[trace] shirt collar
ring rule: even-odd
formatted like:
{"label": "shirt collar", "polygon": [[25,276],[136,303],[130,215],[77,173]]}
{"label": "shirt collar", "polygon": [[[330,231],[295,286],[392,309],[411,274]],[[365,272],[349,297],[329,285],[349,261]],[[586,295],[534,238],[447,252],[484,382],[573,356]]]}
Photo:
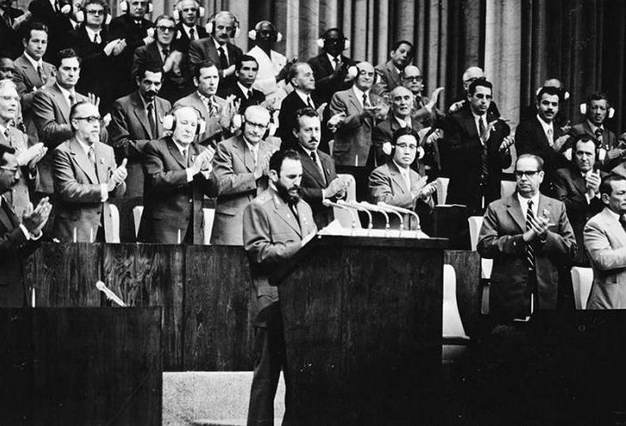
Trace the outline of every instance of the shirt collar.
{"label": "shirt collar", "polygon": [[85,25],[85,29],[89,38],[89,39],[91,42],[94,38],[96,34],[100,34],[102,30],[98,30],[96,31],[86,26]]}
{"label": "shirt collar", "polygon": [[198,90],[197,92],[202,102],[206,104],[213,105],[214,103],[213,99],[214,97],[215,96],[208,97],[204,95]]}
{"label": "shirt collar", "polygon": [[371,91],[364,92],[357,87],[355,83],[352,87],[354,92],[357,97],[358,101],[361,103],[363,103],[363,95],[366,94],[368,98],[370,97],[369,92]]}
{"label": "shirt collar", "polygon": [[43,64],[43,60],[42,59],[36,60],[29,55],[26,51],[24,51],[24,55],[26,58],[32,65],[35,70],[37,70],[38,67]]}
{"label": "shirt collar", "polygon": [[249,93],[250,92],[251,92],[253,87],[247,88],[244,86],[238,81],[237,84],[240,89],[244,94],[247,98]]}
{"label": "shirt collar", "polygon": [[224,50],[227,56],[228,56],[228,50],[226,47],[226,43],[223,45],[222,45],[213,37],[211,37],[212,40],[215,46],[216,50],[221,49],[219,48],[224,47]]}
{"label": "shirt collar", "polygon": [[408,119],[403,119],[394,115],[394,119],[399,123],[402,128],[406,127],[409,125],[410,121],[410,117],[406,118]]}
{"label": "shirt collar", "polygon": [[191,146],[191,144],[189,144],[185,145],[178,142],[173,138],[172,139],[172,140],[178,149],[181,154],[182,155],[183,155],[185,150],[188,150]]}
{"label": "shirt collar", "polygon": [[326,53],[327,57],[332,66],[333,65],[335,64],[334,59],[338,59],[338,61],[341,57],[341,55],[339,55],[336,57],[333,56],[328,53]]}
{"label": "shirt collar", "polygon": [[307,104],[307,100],[310,95],[310,94],[305,93],[305,92],[298,88],[295,89],[296,94],[300,97],[305,104]]}
{"label": "shirt collar", "polygon": [[528,203],[531,199],[533,203],[533,212],[537,211],[539,198],[539,192],[536,193],[533,197],[529,198],[525,198],[520,195],[520,194],[516,192],[517,197],[519,202],[522,207],[522,210],[526,211],[528,204]]}
{"label": "shirt collar", "polygon": [[409,175],[410,173],[410,168],[408,167],[404,167],[400,165],[394,160],[391,161],[396,165],[402,175]]}
{"label": "shirt collar", "polygon": [[553,130],[553,121],[548,124],[537,114],[536,116],[544,131],[544,133],[547,133],[548,128],[549,129]]}
{"label": "shirt collar", "polygon": [[[76,92],[74,91],[70,91],[62,87],[57,82],[56,85],[61,92],[65,98],[69,100],[69,96],[72,95],[75,97],[76,96]],[[77,101],[77,99],[74,100]]]}
{"label": "shirt collar", "polygon": [[[92,146],[93,148],[93,144],[91,145],[82,141],[77,137],[76,136],[76,140],[86,155],[88,155],[88,154],[90,150]],[[94,149],[95,151],[95,148]]]}
{"label": "shirt collar", "polygon": [[596,129],[599,129],[603,131],[604,129],[603,125],[597,126],[591,122],[591,121],[587,119],[587,122],[591,129],[594,134],[595,134]]}
{"label": "shirt collar", "polygon": [[247,139],[244,136],[244,141],[248,148],[251,152],[255,152],[255,150],[258,154],[259,145],[257,142],[257,144],[253,144],[249,143]]}

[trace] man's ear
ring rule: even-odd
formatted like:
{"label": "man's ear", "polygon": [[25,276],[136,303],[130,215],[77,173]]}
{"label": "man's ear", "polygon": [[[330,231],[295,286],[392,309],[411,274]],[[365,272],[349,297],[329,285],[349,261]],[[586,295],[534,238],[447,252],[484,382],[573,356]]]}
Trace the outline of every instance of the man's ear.
{"label": "man's ear", "polygon": [[268,175],[271,181],[275,183],[279,180],[279,178],[278,174],[275,170],[271,169],[269,171],[269,175]]}
{"label": "man's ear", "polygon": [[193,82],[196,88],[199,87],[199,82],[198,78],[194,76],[193,78]]}
{"label": "man's ear", "polygon": [[297,140],[298,130],[295,129],[295,127],[293,130],[292,128],[292,133],[294,137],[296,137]]}
{"label": "man's ear", "polygon": [[601,195],[601,199],[603,203],[604,204],[608,206],[609,204],[609,194],[603,193]]}

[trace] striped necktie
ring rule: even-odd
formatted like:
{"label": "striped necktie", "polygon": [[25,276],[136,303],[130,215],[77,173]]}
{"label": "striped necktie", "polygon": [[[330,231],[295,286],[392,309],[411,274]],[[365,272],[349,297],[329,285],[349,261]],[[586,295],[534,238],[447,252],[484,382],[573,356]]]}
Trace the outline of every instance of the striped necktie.
{"label": "striped necktie", "polygon": [[[527,242],[525,250],[525,255],[529,270],[535,270],[535,255],[534,248],[531,242]],[[535,217],[533,211],[533,201],[529,200],[527,205],[526,220],[526,231],[533,229],[531,224],[535,221]]]}

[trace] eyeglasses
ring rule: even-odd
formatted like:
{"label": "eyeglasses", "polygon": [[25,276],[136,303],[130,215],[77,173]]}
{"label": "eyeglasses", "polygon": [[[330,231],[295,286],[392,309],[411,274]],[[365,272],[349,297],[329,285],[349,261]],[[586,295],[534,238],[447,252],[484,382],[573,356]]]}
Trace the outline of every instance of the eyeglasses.
{"label": "eyeglasses", "polygon": [[171,26],[157,26],[156,29],[162,32],[171,32],[175,31],[175,27]]}
{"label": "eyeglasses", "polygon": [[98,9],[100,10],[86,10],[86,13],[90,15],[100,16],[105,14],[104,10]]}
{"label": "eyeglasses", "polygon": [[245,121],[246,125],[256,128],[261,129],[265,129],[267,126],[268,125],[260,123],[256,123],[249,121]]}
{"label": "eyeglasses", "polygon": [[409,144],[401,143],[396,145],[398,149],[399,148],[404,149],[416,150],[417,149],[417,145],[415,144]]}
{"label": "eyeglasses", "polygon": [[416,81],[418,82],[423,81],[423,77],[421,76],[404,76],[406,77],[402,77],[406,80],[412,81]]}
{"label": "eyeglasses", "polygon": [[84,120],[88,122],[89,124],[93,124],[100,121],[102,117],[98,116],[87,116],[85,117],[73,117],[73,119],[78,120]]}
{"label": "eyeglasses", "polygon": [[186,8],[182,9],[182,12],[188,13],[189,12],[196,12],[199,10],[196,8]]}
{"label": "eyeglasses", "polygon": [[536,174],[540,172],[537,170],[523,171],[519,171],[517,169],[514,173],[517,178],[520,178],[524,176],[531,177],[536,175]]}

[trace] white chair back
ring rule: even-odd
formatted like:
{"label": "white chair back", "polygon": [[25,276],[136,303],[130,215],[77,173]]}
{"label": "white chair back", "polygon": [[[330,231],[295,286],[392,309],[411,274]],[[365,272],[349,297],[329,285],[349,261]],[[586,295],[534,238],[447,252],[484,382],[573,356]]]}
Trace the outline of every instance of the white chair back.
{"label": "white chair back", "polygon": [[459,313],[456,295],[456,276],[454,268],[448,264],[443,264],[443,279],[444,283],[443,290],[443,319],[443,338],[456,338],[469,339],[464,329]]}
{"label": "white chair back", "polygon": [[442,205],[446,204],[447,196],[447,191],[449,182],[449,178],[440,177],[435,180],[436,189],[437,193],[437,205]]}
{"label": "white chair back", "polygon": [[111,221],[112,231],[110,241],[106,242],[115,243],[120,243],[120,217],[118,208],[114,204],[109,204],[111,215]]}
{"label": "white chair back", "polygon": [[[345,228],[352,228],[354,223],[356,229],[361,229],[361,226],[358,214],[355,210],[347,209],[333,208],[334,216],[337,221]],[[349,174],[339,174],[337,175],[348,183],[346,194],[346,201],[356,201],[356,182],[354,176]]]}
{"label": "white chair back", "polygon": [[470,216],[468,218],[470,238],[471,248],[472,252],[477,250],[478,238],[480,230],[482,226],[483,220],[483,216]]}
{"label": "white chair back", "polygon": [[515,191],[516,187],[516,182],[510,181],[506,181],[502,180],[501,183],[501,198],[507,197],[512,195]]}
{"label": "white chair back", "polygon": [[140,228],[141,219],[143,211],[143,205],[138,205],[132,208],[134,226],[136,237],[138,236],[139,226]]}
{"label": "white chair back", "polygon": [[572,267],[571,274],[576,310],[582,310],[586,309],[587,300],[588,300],[592,286],[593,280],[593,268],[576,267]]}
{"label": "white chair back", "polygon": [[204,232],[203,243],[205,245],[210,245],[211,236],[212,232],[213,224],[215,216],[215,209],[209,208],[203,208],[203,234]]}

